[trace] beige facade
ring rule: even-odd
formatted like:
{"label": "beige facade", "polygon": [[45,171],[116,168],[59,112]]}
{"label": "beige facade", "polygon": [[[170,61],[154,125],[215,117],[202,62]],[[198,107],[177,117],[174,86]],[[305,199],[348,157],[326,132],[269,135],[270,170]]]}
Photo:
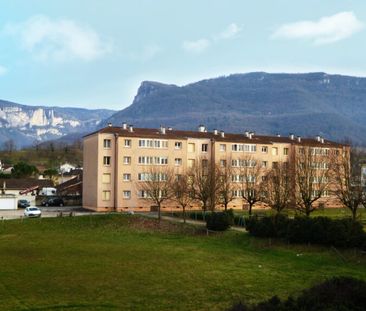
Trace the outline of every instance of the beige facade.
{"label": "beige facade", "polygon": [[[143,198],[139,185],[141,179],[149,167],[158,165],[172,169],[175,174],[181,174],[202,159],[207,159],[219,165],[227,164],[235,166],[245,157],[252,159],[266,171],[279,162],[293,162],[298,147],[307,146],[326,150],[337,149],[340,153],[346,146],[321,139],[300,139],[292,135],[288,137],[271,136],[260,136],[252,133],[232,134],[215,131],[208,133],[202,125],[198,131],[181,131],[163,128],[153,129],[133,128],[125,125],[121,127],[114,127],[110,126],[88,135],[84,139],[83,202],[83,207],[97,211],[150,210],[152,203]],[[237,209],[242,209],[245,205],[241,197],[237,197],[228,206]],[[338,203],[328,196],[321,200],[329,206],[334,206]],[[177,208],[176,203],[168,202],[162,206],[169,210]],[[200,206],[196,205],[191,208],[197,208]]]}

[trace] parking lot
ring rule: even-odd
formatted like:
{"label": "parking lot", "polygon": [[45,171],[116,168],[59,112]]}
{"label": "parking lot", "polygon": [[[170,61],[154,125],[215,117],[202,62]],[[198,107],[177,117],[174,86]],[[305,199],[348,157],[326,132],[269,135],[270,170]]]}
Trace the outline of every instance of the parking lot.
{"label": "parking lot", "polygon": [[[60,215],[61,212],[64,216],[68,215],[72,212],[74,216],[86,215],[94,213],[94,212],[87,210],[84,209],[80,206],[65,206],[61,207],[38,207],[41,209],[42,213],[42,217],[56,217]],[[16,210],[0,210],[0,219],[18,219],[22,217],[24,213],[24,209],[18,209]]]}

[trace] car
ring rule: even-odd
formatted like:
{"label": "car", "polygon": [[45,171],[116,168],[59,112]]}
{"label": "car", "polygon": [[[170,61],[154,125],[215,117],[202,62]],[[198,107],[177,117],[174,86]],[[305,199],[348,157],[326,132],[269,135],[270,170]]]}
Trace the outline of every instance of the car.
{"label": "car", "polygon": [[24,216],[27,217],[41,217],[41,211],[40,209],[36,207],[33,207],[29,206],[31,207],[26,207],[24,211]]}
{"label": "car", "polygon": [[19,201],[18,199],[18,208],[25,208],[30,206],[30,202],[29,201],[24,199],[20,199]]}
{"label": "car", "polygon": [[59,197],[55,198],[48,198],[42,201],[41,204],[43,206],[47,206],[45,207],[52,206],[64,206],[64,202],[62,198],[58,198]]}

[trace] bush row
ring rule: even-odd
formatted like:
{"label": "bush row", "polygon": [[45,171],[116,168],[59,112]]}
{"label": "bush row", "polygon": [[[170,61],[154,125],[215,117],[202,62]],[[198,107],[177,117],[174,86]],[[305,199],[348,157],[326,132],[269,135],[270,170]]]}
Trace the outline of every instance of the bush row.
{"label": "bush row", "polygon": [[250,234],[257,237],[280,238],[286,239],[289,243],[309,243],[325,245],[329,245],[337,247],[362,247],[366,242],[366,235],[360,222],[354,222],[350,219],[333,219],[326,217],[296,217],[292,219],[282,215],[268,216],[260,218],[256,217],[249,218],[246,222],[246,228]]}
{"label": "bush row", "polygon": [[255,305],[248,305],[241,303],[235,305],[228,311],[313,311],[318,310],[328,311],[332,310],[347,311],[358,311],[365,310],[366,302],[366,282],[356,279],[348,277],[338,277],[326,281],[320,284],[310,288],[304,291],[295,299],[291,297],[284,301],[282,301],[276,296],[275,296],[268,300]]}

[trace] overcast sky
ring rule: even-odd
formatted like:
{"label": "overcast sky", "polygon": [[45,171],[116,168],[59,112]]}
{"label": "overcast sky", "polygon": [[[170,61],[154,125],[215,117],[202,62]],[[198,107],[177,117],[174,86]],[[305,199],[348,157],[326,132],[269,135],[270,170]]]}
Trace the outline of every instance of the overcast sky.
{"label": "overcast sky", "polygon": [[1,0],[0,5],[0,99],[33,105],[61,106],[121,109],[131,104],[141,80],[151,80],[182,85],[202,79],[235,73],[243,73],[253,71],[282,72],[298,72],[321,71],[361,76],[366,76],[366,1],[330,0],[258,0],[254,1],[234,0],[133,0]]}

